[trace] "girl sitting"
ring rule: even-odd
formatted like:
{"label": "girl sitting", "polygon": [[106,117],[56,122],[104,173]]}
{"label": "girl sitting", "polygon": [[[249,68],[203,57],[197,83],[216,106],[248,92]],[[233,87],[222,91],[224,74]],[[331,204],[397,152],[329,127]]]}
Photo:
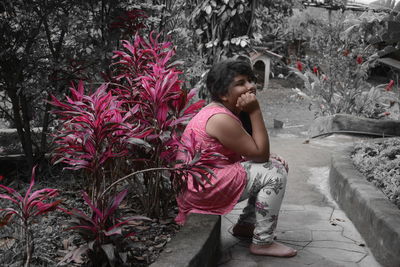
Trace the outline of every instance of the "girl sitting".
{"label": "girl sitting", "polygon": [[[218,63],[212,67],[207,77],[206,85],[211,95],[212,101],[195,115],[187,126],[181,140],[193,135],[200,146],[213,149],[227,158],[219,164],[221,168],[212,169],[218,179],[212,179],[213,185],[206,184],[199,192],[189,180],[186,190],[177,197],[179,213],[176,219],[177,223],[183,224],[188,213],[216,214],[221,215],[229,213],[238,202],[247,199],[247,204],[233,229],[233,235],[252,238],[250,252],[254,254],[283,257],[295,256],[297,251],[273,240],[280,208],[285,191],[288,167],[284,160],[270,155],[270,150],[268,133],[264,123],[259,103],[256,97],[255,76],[249,63],[242,61],[229,59]],[[245,130],[239,117],[241,113],[247,115],[251,123],[251,129]],[[178,155],[178,159],[184,157],[181,151]]]}

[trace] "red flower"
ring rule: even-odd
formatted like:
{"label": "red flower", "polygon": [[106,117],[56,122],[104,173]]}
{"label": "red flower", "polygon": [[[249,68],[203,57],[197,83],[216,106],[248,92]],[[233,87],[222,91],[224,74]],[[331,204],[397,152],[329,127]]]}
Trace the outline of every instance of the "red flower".
{"label": "red flower", "polygon": [[394,82],[395,81],[391,80],[390,81],[386,87],[385,88],[386,91],[391,91],[394,84]]}
{"label": "red flower", "polygon": [[358,55],[356,59],[357,63],[358,64],[362,64],[363,63],[363,59],[361,55]]}
{"label": "red flower", "polygon": [[296,61],[296,68],[300,71],[304,70],[303,69],[303,65],[300,61]]}
{"label": "red flower", "polygon": [[350,52],[350,51],[346,49],[346,50],[343,51],[343,56],[348,56]]}
{"label": "red flower", "polygon": [[313,67],[313,72],[316,74],[318,74],[318,67],[316,66]]}
{"label": "red flower", "polygon": [[0,175],[0,180],[1,182],[4,178],[4,176],[2,175]]}
{"label": "red flower", "polygon": [[383,115],[385,116],[389,116],[390,114],[390,112],[384,112]]}

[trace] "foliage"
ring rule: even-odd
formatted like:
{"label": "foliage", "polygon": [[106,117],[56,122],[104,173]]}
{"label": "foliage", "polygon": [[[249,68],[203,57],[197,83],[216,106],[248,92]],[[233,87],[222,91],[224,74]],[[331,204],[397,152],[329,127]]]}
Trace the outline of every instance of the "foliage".
{"label": "foliage", "polygon": [[[96,199],[103,190],[117,179],[135,170],[143,170],[151,168],[169,167],[173,166],[179,144],[178,140],[185,124],[195,113],[203,105],[204,101],[190,102],[195,93],[195,89],[188,92],[181,88],[182,82],[179,78],[179,72],[171,61],[175,51],[171,42],[159,42],[159,36],[152,33],[147,40],[137,34],[133,43],[122,41],[123,51],[115,51],[113,67],[114,71],[108,91],[106,85],[102,85],[90,96],[85,95],[82,82],[78,85],[78,89],[71,88],[71,98],[67,97],[67,103],[63,103],[53,97],[52,104],[60,110],[54,112],[59,115],[61,120],[61,127],[57,135],[53,161],[67,163],[73,169],[86,169],[89,173],[88,185],[93,183],[92,200]],[[169,205],[174,195],[169,180],[173,178],[168,174],[159,172],[145,173],[133,180],[132,188],[140,199],[148,215],[157,216]]]}
{"label": "foliage", "polygon": [[[104,1],[95,0],[91,1],[19,1],[8,1],[0,6],[0,48],[2,52],[0,56],[0,91],[4,92],[6,105],[0,106],[2,115],[12,122],[12,126],[17,128],[21,144],[26,157],[29,172],[34,163],[43,161],[48,148],[47,136],[52,123],[52,118],[49,114],[51,106],[46,100],[50,100],[50,94],[61,95],[67,87],[67,82],[80,80],[95,81],[100,78],[99,72],[107,72],[113,50],[118,47],[121,36],[129,38],[128,34],[134,34],[135,26],[139,29],[143,26],[132,21],[129,12],[124,24],[118,24],[124,17],[125,11],[130,11],[132,4],[130,0]],[[41,134],[38,138],[32,134],[32,127],[40,127]]]}
{"label": "foliage", "polygon": [[394,52],[398,52],[400,48],[400,13],[393,12],[384,16],[383,16],[381,20],[376,23],[378,28],[377,34],[371,37],[368,41],[372,44],[376,46],[380,49],[378,52],[371,56],[371,60],[386,56]]}
{"label": "foliage", "polygon": [[68,263],[73,257],[77,257],[77,253],[80,254],[87,253],[93,266],[120,266],[126,264],[127,256],[124,250],[127,246],[129,241],[129,237],[135,233],[123,233],[123,226],[135,220],[150,220],[149,218],[141,216],[134,216],[126,218],[118,218],[117,210],[121,203],[127,195],[128,190],[123,190],[115,196],[113,196],[106,207],[93,203],[85,192],[82,193],[83,199],[90,209],[89,215],[83,211],[76,209],[72,209],[71,211],[63,210],[73,218],[70,224],[71,226],[66,230],[73,230],[78,233],[88,243],[70,252],[64,258],[62,262]]}
{"label": "foliage", "polygon": [[123,242],[127,241],[120,229],[129,220],[117,220],[114,213],[127,193],[127,188],[114,198],[109,191],[116,191],[123,181],[128,180],[134,193],[142,203],[144,212],[153,217],[160,217],[161,213],[166,213],[175,193],[182,190],[189,176],[193,176],[201,187],[207,182],[211,183],[210,178],[213,174],[211,168],[216,168],[220,155],[197,146],[193,140],[185,141],[183,153],[190,153],[181,161],[175,161],[181,133],[185,123],[195,114],[205,101],[190,102],[195,93],[195,89],[188,92],[181,88],[180,73],[175,67],[176,63],[170,62],[175,52],[171,42],[159,42],[159,36],[152,33],[146,39],[137,34],[133,42],[122,41],[123,51],[115,51],[113,67],[113,74],[110,78],[110,82],[102,85],[89,95],[85,95],[85,89],[82,82],[70,89],[72,95],[63,102],[52,96],[52,105],[58,108],[53,112],[58,116],[61,123],[55,141],[56,147],[52,158],[55,163],[62,162],[69,168],[75,170],[86,170],[89,184],[93,184],[91,197],[84,193],[84,200],[89,205],[92,215],[76,210],[69,212],[76,219],[71,229],[79,232],[88,243],[66,256],[65,261],[70,261],[72,256],[89,250],[89,255],[94,265],[107,261],[111,266],[123,263],[125,257],[120,254]]}
{"label": "foliage", "polygon": [[316,115],[332,115],[338,113],[354,114],[368,118],[382,118],[390,115],[389,109],[397,102],[397,96],[392,90],[393,80],[386,84],[376,86],[372,86],[365,82],[367,75],[366,71],[368,62],[362,62],[362,57],[358,56],[355,60],[349,53],[339,61],[337,61],[337,69],[331,72],[331,76],[321,73],[318,67],[314,66],[312,71],[308,68],[302,71],[302,67],[290,68],[294,73],[304,81],[304,89],[302,90],[296,88],[295,92],[304,98],[306,98],[317,107]]}
{"label": "foliage", "polygon": [[17,217],[20,223],[22,230],[22,236],[25,241],[25,262],[24,266],[29,266],[32,256],[34,250],[34,246],[31,229],[31,226],[35,221],[39,215],[42,215],[55,210],[61,202],[61,200],[57,200],[52,202],[47,203],[45,202],[59,195],[56,189],[45,188],[36,191],[32,191],[35,181],[35,171],[36,167],[34,167],[32,171],[31,182],[24,196],[23,196],[15,190],[9,187],[0,184],[0,189],[1,187],[5,193],[0,194],[0,198],[11,201],[14,207],[2,208],[0,210],[0,227],[7,225],[12,221],[14,217]]}
{"label": "foliage", "polygon": [[366,82],[369,70],[373,63],[367,60],[376,50],[368,44],[368,39],[377,32],[377,28],[371,23],[379,19],[380,15],[366,12],[359,16],[351,11],[343,13],[332,13],[329,21],[322,15],[312,18],[309,13],[305,13],[302,26],[307,28],[310,32],[304,32],[310,55],[304,58],[304,73],[298,68],[291,68],[294,73],[304,81],[305,85],[304,91],[297,89],[297,93],[303,94],[311,100],[318,110],[316,115],[328,115],[338,113],[355,114],[370,118],[378,118],[388,116],[388,111],[398,100],[395,94],[384,89],[386,85],[382,85],[374,87]]}
{"label": "foliage", "polygon": [[178,169],[173,173],[178,176],[175,180],[174,178],[175,185],[178,189],[182,190],[184,189],[189,177],[192,177],[193,185],[196,190],[199,190],[200,187],[204,188],[205,183],[212,184],[211,178],[214,178],[214,174],[211,168],[219,168],[221,161],[226,160],[226,157],[221,154],[215,152],[215,149],[211,148],[204,148],[196,141],[194,133],[191,133],[187,139],[181,140],[181,158],[178,158],[177,165]]}
{"label": "foliage", "polygon": [[92,199],[95,199],[108,183],[113,182],[113,178],[116,173],[112,171],[116,166],[112,159],[125,156],[129,153],[128,144],[146,144],[142,141],[138,143],[137,139],[146,136],[149,132],[139,133],[140,129],[127,122],[133,114],[129,112],[122,112],[121,109],[123,102],[109,92],[106,92],[107,84],[102,84],[91,96],[84,95],[84,87],[82,82],[80,82],[77,89],[71,88],[71,98],[67,97],[67,103],[62,103],[53,96],[52,105],[60,109],[54,111],[62,122],[62,128],[56,132],[54,142],[56,146],[53,151],[53,162],[57,163],[61,162],[71,166],[66,169],[78,170],[82,169],[86,171],[88,177],[87,184],[91,186],[90,191]]}
{"label": "foliage", "polygon": [[121,16],[117,16],[114,20],[110,25],[110,29],[114,30],[118,30],[122,32],[121,38],[125,39],[129,39],[133,36],[141,29],[146,27],[145,23],[145,19],[149,18],[148,17],[146,13],[142,10],[138,9],[131,9],[133,10],[128,10],[124,12]]}
{"label": "foliage", "polygon": [[[284,27],[280,24],[291,14],[294,3],[299,1],[286,0],[278,1],[254,1],[232,0],[204,0],[202,1],[190,1],[187,5],[191,12],[189,19],[189,27],[192,31],[191,35],[194,45],[200,56],[204,59],[206,65],[209,66],[216,62],[228,57],[241,57],[250,59],[250,54],[255,51],[256,46],[266,47],[276,52],[282,52],[285,42],[282,38],[284,34]],[[210,97],[204,87],[205,67],[202,67],[203,75],[201,79],[197,79],[200,97],[206,99]]]}
{"label": "foliage", "polygon": [[257,7],[254,14],[253,31],[252,35],[254,38],[254,45],[259,45],[267,48],[271,51],[286,56],[287,52],[288,44],[294,40],[292,33],[288,28],[288,21],[293,14],[293,8],[295,5],[299,5],[298,1],[265,1],[262,6]]}
{"label": "foliage", "polygon": [[375,7],[382,7],[398,11],[400,11],[400,2],[399,2],[395,0],[377,0],[370,3],[370,6]]}
{"label": "foliage", "polygon": [[230,56],[236,47],[240,50],[244,47],[248,46],[248,41],[247,31],[250,24],[251,9],[253,1],[248,2],[241,0],[227,0],[213,1],[206,0],[196,5],[189,19],[193,28],[196,33],[197,37],[193,36],[195,44],[202,55],[208,58],[208,64],[212,64],[214,60],[217,61],[223,56]]}
{"label": "foliage", "polygon": [[352,16],[346,19],[345,23],[347,27],[343,32],[342,38],[347,39],[351,38],[354,43],[361,38],[362,41],[374,46],[379,50],[370,56],[368,60],[372,61],[378,58],[386,56],[398,50],[400,41],[400,15],[397,15],[397,12],[386,13],[384,12],[376,12],[368,11],[370,12],[365,12],[359,16]]}
{"label": "foliage", "polygon": [[[125,108],[130,109],[132,105],[137,106],[134,114],[136,122],[147,129],[152,131],[146,140],[150,145],[150,149],[146,151],[138,151],[137,157],[146,159],[146,161],[135,165],[135,169],[142,169],[166,166],[170,166],[177,152],[177,142],[185,124],[197,111],[203,105],[204,101],[200,101],[190,104],[191,99],[195,94],[195,89],[188,92],[181,89],[182,82],[179,78],[180,71],[176,69],[171,59],[176,52],[170,42],[158,42],[159,37],[150,33],[148,40],[136,35],[134,43],[124,42],[125,51],[116,51],[114,66],[116,75],[114,77],[117,83],[123,85],[113,89],[127,104]],[[168,177],[161,173],[146,173],[140,178],[135,180],[135,186],[133,187],[148,211],[148,214],[154,213],[159,214],[168,204],[172,196],[168,183]]]}
{"label": "foliage", "polygon": [[352,160],[357,169],[366,176],[367,180],[371,182],[387,196],[389,200],[400,208],[400,150],[400,138],[388,138],[382,140],[357,143],[352,154]]}

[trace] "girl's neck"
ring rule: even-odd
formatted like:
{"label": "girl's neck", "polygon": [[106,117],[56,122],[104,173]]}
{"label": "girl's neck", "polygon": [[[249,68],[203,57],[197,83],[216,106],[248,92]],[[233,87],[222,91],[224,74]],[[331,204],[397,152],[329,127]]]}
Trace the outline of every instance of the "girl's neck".
{"label": "girl's neck", "polygon": [[210,102],[209,106],[220,106],[225,108],[231,111],[233,114],[238,115],[238,113],[235,108],[229,107],[229,105],[227,105],[221,102],[213,101],[211,102]]}

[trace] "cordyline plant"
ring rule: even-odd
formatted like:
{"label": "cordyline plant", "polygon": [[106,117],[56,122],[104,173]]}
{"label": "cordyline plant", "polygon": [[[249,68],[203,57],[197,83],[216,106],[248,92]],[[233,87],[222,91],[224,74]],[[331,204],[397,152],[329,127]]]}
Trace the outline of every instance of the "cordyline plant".
{"label": "cordyline plant", "polygon": [[100,196],[101,197],[118,184],[132,177],[149,172],[158,171],[166,171],[170,172],[174,190],[178,194],[184,192],[189,177],[193,177],[193,184],[196,190],[200,191],[200,187],[204,189],[205,183],[212,185],[211,179],[216,177],[212,169],[215,168],[220,168],[221,162],[228,159],[223,155],[216,152],[212,147],[204,148],[201,145],[195,138],[193,133],[191,133],[190,137],[179,141],[175,140],[176,144],[180,149],[181,155],[175,162],[176,163],[174,167],[162,167],[140,170],[129,174],[119,179],[109,186]]}
{"label": "cordyline plant", "polygon": [[171,184],[171,172],[161,172],[160,168],[174,168],[179,138],[185,124],[204,104],[203,100],[192,103],[195,90],[188,92],[181,88],[180,72],[175,68],[176,62],[170,62],[176,51],[170,42],[159,42],[159,37],[152,32],[147,40],[136,34],[133,43],[123,41],[124,51],[115,51],[114,74],[109,83],[101,86],[91,95],[85,95],[83,84],[79,83],[78,88],[71,87],[71,95],[64,103],[53,97],[52,104],[59,109],[54,111],[62,123],[55,140],[56,147],[53,154],[54,163],[61,162],[68,165],[67,168],[85,171],[92,187],[89,191],[92,201],[96,201],[100,193],[117,179],[134,171],[149,170],[158,170],[141,172],[129,181],[148,216],[160,217],[161,213],[166,214],[169,206],[174,197],[174,189]]}
{"label": "cordyline plant", "polygon": [[0,198],[11,201],[14,207],[4,208],[0,209],[0,227],[7,225],[15,218],[20,222],[14,222],[21,226],[22,230],[22,237],[25,241],[24,262],[24,267],[30,266],[30,262],[34,251],[34,246],[33,235],[31,229],[31,224],[41,215],[56,210],[61,202],[61,200],[57,200],[52,202],[45,202],[59,195],[56,189],[45,188],[36,191],[32,191],[34,184],[36,166],[32,169],[32,173],[30,185],[24,196],[23,196],[15,190],[9,187],[0,184],[0,188],[3,189],[4,193],[0,194]]}
{"label": "cordyline plant", "polygon": [[128,123],[127,120],[133,112],[129,111],[125,112],[121,110],[122,101],[118,100],[117,97],[106,91],[108,84],[102,84],[92,95],[85,95],[83,83],[81,81],[77,87],[70,87],[71,97],[66,96],[68,102],[62,103],[52,95],[52,104],[59,109],[53,111],[62,123],[61,127],[55,135],[54,141],[55,145],[52,159],[55,164],[61,162],[67,164],[66,169],[79,170],[84,170],[88,179],[86,184],[90,185],[89,190],[92,200],[96,199],[97,195],[104,190],[105,186],[112,182],[115,166],[115,159],[127,156],[129,152],[129,144],[146,144],[140,140],[150,132],[140,132],[141,128]]}
{"label": "cordyline plant", "polygon": [[[114,91],[128,106],[136,104],[140,107],[135,114],[135,119],[141,126],[154,131],[146,139],[152,149],[145,151],[138,151],[137,157],[147,159],[143,163],[135,164],[134,170],[142,170],[151,168],[170,167],[174,166],[174,161],[177,151],[178,144],[174,140],[178,140],[185,124],[204,104],[203,100],[194,103],[190,103],[195,93],[195,89],[188,92],[181,88],[182,81],[178,77],[182,73],[175,68],[176,62],[170,62],[175,53],[175,49],[170,42],[160,42],[157,34],[151,33],[148,39],[136,35],[133,44],[127,41],[123,42],[124,51],[116,51],[114,57],[115,61],[113,65],[115,73],[114,80],[121,86],[115,86]],[[133,180],[133,188],[141,201],[149,216],[158,216],[162,213],[166,213],[169,204],[174,195],[171,186],[169,173],[161,172],[145,172]]]}
{"label": "cordyline plant", "polygon": [[[69,211],[59,208],[73,217],[70,227],[66,230],[73,230],[80,234],[87,243],[68,253],[64,258],[61,263],[69,263],[80,258],[83,253],[87,253],[93,266],[102,266],[107,263],[111,266],[122,266],[127,263],[127,254],[125,250],[129,241],[128,237],[136,234],[132,232],[123,233],[123,226],[132,221],[139,220],[151,220],[147,217],[141,216],[133,216],[126,218],[117,218],[117,210],[120,204],[127,195],[128,190],[126,189],[109,199],[108,205],[104,205],[104,202],[100,201],[96,203],[91,201],[87,193],[83,192],[83,198],[90,209],[89,215],[81,210],[73,209]],[[217,153],[211,148],[204,148],[197,142],[193,134],[188,138],[179,143],[181,150],[181,156],[175,167],[171,168],[163,167],[137,171],[119,179],[112,184],[99,196],[99,200],[118,184],[134,176],[148,172],[159,171],[166,171],[170,172],[174,178],[172,181],[176,191],[182,191],[186,184],[189,176],[193,177],[193,183],[196,189],[204,188],[205,183],[212,184],[212,178],[216,178],[211,168],[219,168],[220,161],[227,159],[221,154]]]}
{"label": "cordyline plant", "polygon": [[59,264],[68,263],[79,258],[83,253],[87,254],[93,266],[124,266],[127,262],[127,251],[126,253],[127,243],[131,240],[127,237],[134,235],[136,233],[124,231],[123,227],[132,221],[139,220],[151,220],[143,216],[134,216],[123,218],[118,218],[117,213],[117,209],[126,196],[129,190],[125,189],[110,199],[109,203],[105,207],[103,204],[92,202],[86,192],[82,193],[83,199],[90,209],[90,214],[74,208],[70,211],[62,210],[72,217],[71,226],[67,230],[73,230],[79,234],[87,243],[68,253]]}

